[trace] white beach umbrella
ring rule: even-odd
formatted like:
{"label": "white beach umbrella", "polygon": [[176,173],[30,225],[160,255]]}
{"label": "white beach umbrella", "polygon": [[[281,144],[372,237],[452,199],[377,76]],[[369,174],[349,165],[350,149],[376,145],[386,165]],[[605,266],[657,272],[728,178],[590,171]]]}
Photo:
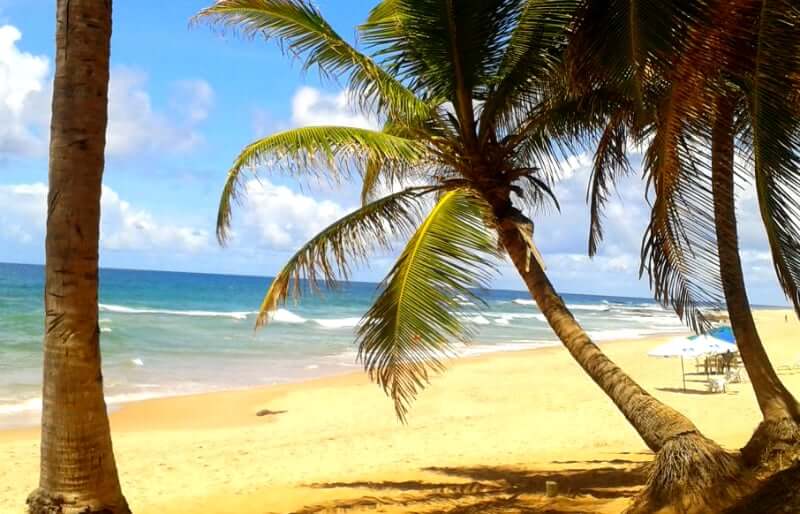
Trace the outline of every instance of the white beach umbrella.
{"label": "white beach umbrella", "polygon": [[697,344],[696,340],[685,337],[676,338],[649,351],[648,355],[654,357],[696,357],[709,352],[706,344]]}
{"label": "white beach umbrella", "polygon": [[711,353],[724,353],[734,346],[704,334],[703,336],[681,337],[672,340],[654,348],[646,353],[651,357],[680,357],[681,361],[681,375],[683,379],[683,390],[686,391],[686,371],[683,363],[683,359],[697,357]]}
{"label": "white beach umbrella", "polygon": [[686,391],[685,372],[683,359],[687,357],[691,358],[709,354],[718,354],[736,351],[736,345],[728,340],[715,337],[717,331],[712,331],[711,333],[697,336],[685,337],[676,338],[649,351],[648,355],[654,357],[680,357],[683,380],[683,387]]}
{"label": "white beach umbrella", "polygon": [[652,357],[662,357],[667,358],[676,357],[680,357],[681,361],[681,367],[684,392],[686,388],[684,361],[684,357],[696,357],[703,354],[691,339],[684,337],[676,338],[649,351],[648,355]]}

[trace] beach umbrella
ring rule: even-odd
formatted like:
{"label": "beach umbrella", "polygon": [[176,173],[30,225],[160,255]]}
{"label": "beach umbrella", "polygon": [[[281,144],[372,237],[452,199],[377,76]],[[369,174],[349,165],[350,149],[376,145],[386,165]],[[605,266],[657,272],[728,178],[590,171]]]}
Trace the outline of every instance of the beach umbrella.
{"label": "beach umbrella", "polygon": [[672,340],[655,348],[648,352],[648,355],[652,357],[663,357],[667,358],[676,357],[680,357],[683,383],[683,389],[686,390],[684,359],[686,357],[696,357],[705,353],[694,342],[691,338],[681,337]]}
{"label": "beach umbrella", "polygon": [[710,354],[720,354],[736,351],[735,339],[730,327],[719,327],[705,334],[688,337],[676,338],[649,351],[648,355],[654,357],[680,357],[683,381],[683,389],[686,390],[684,358],[692,358]]}
{"label": "beach umbrella", "polygon": [[734,334],[731,327],[727,326],[722,326],[711,330],[706,335],[722,342],[730,344],[735,346],[736,343]]}

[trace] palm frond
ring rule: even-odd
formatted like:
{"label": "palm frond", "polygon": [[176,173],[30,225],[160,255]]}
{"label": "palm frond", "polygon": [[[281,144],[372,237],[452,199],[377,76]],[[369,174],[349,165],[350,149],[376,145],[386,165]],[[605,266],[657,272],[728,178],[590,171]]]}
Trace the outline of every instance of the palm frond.
{"label": "palm frond", "polygon": [[432,98],[445,99],[452,103],[464,140],[468,141],[475,137],[475,117],[473,99],[482,97],[479,90],[495,74],[522,0],[392,0],[378,4],[361,30],[363,40],[377,51],[376,56],[382,57],[401,80],[407,81],[411,89]]}
{"label": "palm frond", "polygon": [[596,150],[587,193],[587,200],[590,205],[590,227],[588,252],[590,257],[596,255],[599,244],[603,237],[602,220],[602,210],[615,183],[621,177],[631,173],[632,169],[627,157],[627,144],[628,132],[625,127],[624,113],[620,113],[612,117],[600,136]]}
{"label": "palm frond", "polygon": [[752,88],[750,92],[750,120],[752,128],[753,156],[759,205],[780,284],[800,315],[800,200],[800,154],[800,111],[797,107],[796,97],[800,84],[800,8],[791,1],[759,2],[760,11]]}
{"label": "palm frond", "polygon": [[254,142],[243,149],[229,171],[220,202],[217,221],[217,235],[220,242],[224,243],[230,226],[232,204],[238,197],[243,170],[260,166],[282,168],[292,173],[314,173],[321,169],[332,170],[334,178],[346,178],[352,165],[363,171],[370,162],[391,166],[406,166],[419,160],[424,156],[426,148],[418,142],[381,132],[353,127],[313,126],[280,132]]}
{"label": "palm frond", "polygon": [[269,315],[292,294],[299,297],[302,289],[300,281],[305,280],[308,288],[313,291],[319,287],[320,279],[328,287],[335,286],[336,282],[348,279],[353,266],[367,263],[368,256],[376,250],[388,250],[396,239],[409,237],[421,216],[420,197],[431,189],[410,188],[385,197],[363,206],[331,224],[301,247],[287,262],[273,280],[262,302],[256,322],[256,327],[264,326],[270,321]]}
{"label": "palm frond", "polygon": [[[362,204],[367,204],[372,198],[376,190],[381,183],[391,186],[404,179],[408,179],[413,167],[394,162],[389,163],[384,160],[373,158],[367,158],[363,172],[361,195]],[[382,133],[404,138],[410,140],[419,139],[419,134],[406,125],[390,120],[386,120],[382,129]]]}
{"label": "palm frond", "polygon": [[262,36],[266,39],[275,39],[293,55],[304,56],[304,69],[316,66],[323,75],[330,78],[347,77],[351,97],[363,110],[371,114],[376,111],[397,119],[402,119],[409,123],[416,123],[429,117],[431,110],[429,106],[367,56],[357,50],[342,38],[327,22],[309,0],[218,0],[215,4],[201,11],[194,19],[205,21],[213,25],[232,28],[251,36]]}
{"label": "palm frond", "polygon": [[649,183],[655,195],[650,221],[642,243],[642,273],[647,269],[656,300],[665,305],[671,305],[678,315],[695,331],[702,331],[709,325],[703,311],[710,308],[719,308],[723,297],[719,271],[719,262],[716,251],[716,234],[712,217],[707,214],[713,211],[713,194],[711,190],[710,162],[707,140],[698,139],[669,106],[665,108],[644,162]]}
{"label": "palm frond", "polygon": [[485,141],[498,123],[503,125],[503,119],[514,115],[515,111],[526,110],[541,99],[538,85],[551,74],[567,41],[567,33],[580,3],[578,0],[543,0],[524,2],[513,30],[505,47],[505,51],[486,99],[480,120],[480,139]]}
{"label": "palm frond", "polygon": [[452,353],[452,342],[468,338],[472,331],[458,315],[465,309],[458,297],[477,298],[472,289],[485,286],[494,267],[497,243],[484,224],[484,210],[488,207],[466,190],[455,190],[444,194],[411,239],[387,277],[380,293],[358,329],[359,358],[372,379],[376,381],[393,400],[398,418],[404,419],[411,401],[428,382],[430,372],[443,370],[442,358]]}

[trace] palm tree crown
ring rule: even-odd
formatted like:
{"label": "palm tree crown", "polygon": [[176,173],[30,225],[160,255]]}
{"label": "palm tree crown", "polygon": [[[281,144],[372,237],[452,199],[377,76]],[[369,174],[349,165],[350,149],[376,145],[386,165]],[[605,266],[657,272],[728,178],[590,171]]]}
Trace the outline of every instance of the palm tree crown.
{"label": "palm tree crown", "polygon": [[486,285],[499,254],[495,226],[498,218],[514,217],[535,256],[530,223],[515,206],[537,206],[554,197],[549,187],[554,177],[553,157],[560,147],[547,116],[557,112],[543,100],[553,84],[552,72],[557,68],[577,2],[558,0],[535,2],[520,0],[386,0],[374,8],[358,33],[371,55],[364,54],[342,39],[306,0],[223,0],[199,13],[199,19],[278,41],[288,51],[303,58],[303,68],[316,68],[325,76],[344,79],[357,107],[381,118],[382,130],[342,127],[302,127],[274,134],[252,143],[241,152],[230,169],[220,204],[217,237],[225,242],[242,175],[250,168],[271,165],[299,174],[324,173],[338,180],[361,176],[363,206],[334,223],[304,245],[286,264],[269,288],[258,318],[258,325],[269,323],[269,315],[291,292],[300,293],[299,281],[307,278],[313,287],[321,280],[330,285],[349,276],[351,264],[364,263],[369,252],[390,247],[400,237],[409,241],[387,276],[375,302],[358,329],[359,356],[368,372],[394,399],[397,415],[404,418],[410,401],[427,381],[429,371],[442,369],[441,358],[449,354],[452,342],[470,337],[470,326],[461,320],[458,295],[474,297],[474,289]]}

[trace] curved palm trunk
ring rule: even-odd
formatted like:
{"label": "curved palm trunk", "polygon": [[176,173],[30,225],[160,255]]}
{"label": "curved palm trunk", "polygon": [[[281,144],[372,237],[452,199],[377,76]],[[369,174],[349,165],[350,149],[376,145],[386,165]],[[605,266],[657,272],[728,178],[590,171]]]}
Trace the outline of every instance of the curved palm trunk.
{"label": "curved palm trunk", "polygon": [[513,220],[507,220],[498,226],[501,240],[532,296],[551,327],[575,360],[609,397],[633,426],[650,449],[657,453],[668,440],[680,435],[699,432],[689,419],[651,396],[610,359],[594,344],[558,295],[537,260],[529,257],[527,246]]}
{"label": "curved palm trunk", "polygon": [[[767,434],[767,439],[778,437],[796,439],[797,422],[800,418],[800,407],[795,399],[780,380],[771,364],[758,333],[752,314],[745,286],[738,246],[738,235],[736,223],[734,185],[734,154],[733,109],[727,102],[721,102],[717,118],[714,124],[712,136],[712,189],[714,197],[714,209],[716,236],[722,283],[731,324],[742,360],[752,384],[754,392],[765,422],[778,429],[777,433]],[[752,447],[745,453],[757,460],[763,457],[760,450]]]}
{"label": "curved palm trunk", "polygon": [[111,0],[57,0],[56,60],[51,127],[48,209],[46,246],[45,323],[40,485],[28,498],[28,512],[53,514],[128,513],[129,509],[122,494],[115,463],[103,390],[98,329],[98,250],[101,186],[104,161],[111,24]]}
{"label": "curved palm trunk", "polygon": [[513,217],[499,218],[497,227],[500,239],[548,323],[577,362],[620,410],[650,449],[656,452],[656,458],[645,489],[627,512],[640,514],[656,512],[666,506],[685,513],[717,512],[740,497],[747,487],[739,460],[702,434],[688,418],[651,396],[598,348],[575,319],[553,287],[538,261],[530,256],[527,243],[521,235]]}

